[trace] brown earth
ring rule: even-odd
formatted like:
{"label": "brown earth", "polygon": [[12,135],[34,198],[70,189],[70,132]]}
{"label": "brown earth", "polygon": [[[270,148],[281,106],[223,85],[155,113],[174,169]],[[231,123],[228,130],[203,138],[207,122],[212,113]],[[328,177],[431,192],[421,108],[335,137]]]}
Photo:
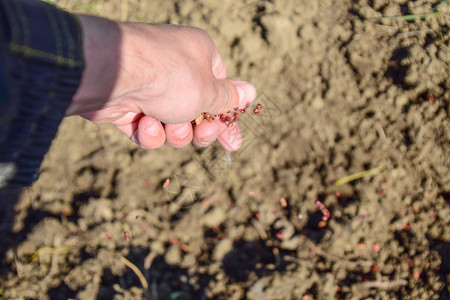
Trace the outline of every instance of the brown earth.
{"label": "brown earth", "polygon": [[[0,295],[9,299],[243,299],[448,299],[450,271],[450,133],[449,110],[450,99],[449,2],[436,8],[436,1],[375,0],[371,1],[292,1],[282,0],[262,1],[204,0],[154,1],[63,0],[55,2],[71,11],[91,13],[119,20],[159,22],[197,26],[207,30],[215,41],[226,63],[230,77],[248,80],[256,85],[264,111],[257,115],[244,115],[240,125],[244,133],[244,147],[229,158],[218,145],[203,149],[190,146],[183,149],[162,148],[154,151],[140,149],[111,127],[94,125],[76,117],[66,118],[42,166],[40,179],[22,195],[16,206],[15,233],[0,280]],[[380,17],[428,13],[439,12],[424,19],[406,20],[384,19]],[[366,170],[373,170],[359,179],[337,186],[336,180]],[[315,205],[316,198],[322,201],[332,215],[327,223],[321,222],[322,214]],[[162,185],[168,177],[171,181],[164,190]]]}

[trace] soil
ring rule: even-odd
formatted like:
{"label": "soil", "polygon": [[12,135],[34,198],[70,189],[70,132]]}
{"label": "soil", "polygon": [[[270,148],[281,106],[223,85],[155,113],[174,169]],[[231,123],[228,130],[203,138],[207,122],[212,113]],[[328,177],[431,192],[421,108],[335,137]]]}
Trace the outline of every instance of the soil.
{"label": "soil", "polygon": [[[119,20],[190,25],[206,29],[215,41],[226,64],[229,77],[247,80],[255,84],[263,110],[257,115],[243,115],[240,125],[244,135],[244,146],[229,157],[218,144],[202,149],[191,146],[181,149],[163,148],[151,151],[140,149],[112,127],[94,125],[78,117],[66,118],[41,168],[40,178],[22,194],[15,207],[14,234],[1,268],[0,296],[7,299],[368,299],[449,299],[450,257],[450,129],[449,114],[450,96],[449,3],[436,7],[438,2],[421,0],[321,1],[269,0],[265,1],[201,0],[153,1],[63,0],[55,2],[71,11],[95,14]],[[385,17],[426,13],[439,12],[428,17],[405,20]],[[331,214],[326,222],[315,200],[323,203]],[[358,178],[337,186],[336,181],[353,174]]]}

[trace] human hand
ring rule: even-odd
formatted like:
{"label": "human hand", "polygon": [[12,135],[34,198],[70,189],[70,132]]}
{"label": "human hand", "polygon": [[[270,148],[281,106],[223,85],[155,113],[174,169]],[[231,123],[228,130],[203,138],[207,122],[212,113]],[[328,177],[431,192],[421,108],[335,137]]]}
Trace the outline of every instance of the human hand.
{"label": "human hand", "polygon": [[211,122],[204,121],[197,125],[190,123],[203,112],[218,114],[247,107],[256,97],[255,87],[247,82],[226,79],[226,68],[212,40],[206,32],[197,28],[167,25],[154,25],[131,23],[119,23],[95,17],[79,15],[78,17],[84,33],[83,37],[86,66],[80,87],[66,113],[68,115],[78,114],[96,123],[111,123],[143,148],[155,149],[164,144],[174,147],[184,147],[192,141],[196,145],[204,147],[218,140],[226,150],[233,151],[240,147],[242,140],[239,129],[235,122],[231,128],[217,119]]}

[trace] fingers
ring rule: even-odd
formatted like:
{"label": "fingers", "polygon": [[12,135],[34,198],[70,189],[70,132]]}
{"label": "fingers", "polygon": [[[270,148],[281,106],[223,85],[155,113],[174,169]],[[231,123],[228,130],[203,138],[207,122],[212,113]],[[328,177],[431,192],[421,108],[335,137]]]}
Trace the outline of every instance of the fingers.
{"label": "fingers", "polygon": [[191,123],[184,123],[182,124],[167,124],[164,126],[166,134],[166,145],[176,148],[180,148],[185,146],[189,144],[192,140],[193,136],[193,129]]}
{"label": "fingers", "polygon": [[157,120],[151,117],[147,116],[142,116],[139,120],[137,128],[133,134],[130,138],[131,140],[139,145],[143,148],[148,149],[154,149],[158,148],[163,145],[166,139],[166,135],[163,127],[161,123]]}
{"label": "fingers", "polygon": [[194,128],[194,132],[193,143],[197,146],[202,147],[206,147],[213,143],[214,141],[218,140],[225,150],[230,151],[235,151],[239,149],[242,143],[242,138],[239,126],[235,123],[230,127],[220,120],[217,119],[211,122],[204,121]]}
{"label": "fingers", "polygon": [[211,122],[205,120],[200,123],[199,125],[195,126],[194,131],[193,141],[194,145],[201,147],[205,147],[213,143],[218,137],[220,133],[220,121],[216,119],[217,120],[215,120]]}
{"label": "fingers", "polygon": [[256,96],[256,91],[255,87],[251,84],[247,82],[243,81],[232,80],[226,79],[218,79],[215,83],[215,95],[212,95],[206,105],[203,110],[210,113],[214,114],[218,114],[234,110],[237,108],[242,109],[247,107],[255,100]]}
{"label": "fingers", "polygon": [[134,142],[143,148],[148,149],[154,149],[163,145],[164,143],[170,147],[179,148],[186,146],[192,141],[193,131],[191,123],[175,124],[167,124],[163,126],[159,121],[151,117],[145,116],[142,114],[128,113],[127,115],[113,122],[114,125]]}

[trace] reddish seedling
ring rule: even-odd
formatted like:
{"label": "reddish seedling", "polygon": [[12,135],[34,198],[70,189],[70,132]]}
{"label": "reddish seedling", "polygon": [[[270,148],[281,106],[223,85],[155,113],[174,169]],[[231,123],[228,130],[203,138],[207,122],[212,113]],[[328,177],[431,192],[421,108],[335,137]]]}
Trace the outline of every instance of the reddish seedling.
{"label": "reddish seedling", "polygon": [[326,222],[330,217],[330,213],[329,211],[322,202],[318,199],[316,201],[315,199],[315,204],[321,212],[323,216],[322,215],[322,220]]}
{"label": "reddish seedling", "polygon": [[164,181],[163,185],[163,189],[165,189],[170,183],[170,179],[168,178]]}

